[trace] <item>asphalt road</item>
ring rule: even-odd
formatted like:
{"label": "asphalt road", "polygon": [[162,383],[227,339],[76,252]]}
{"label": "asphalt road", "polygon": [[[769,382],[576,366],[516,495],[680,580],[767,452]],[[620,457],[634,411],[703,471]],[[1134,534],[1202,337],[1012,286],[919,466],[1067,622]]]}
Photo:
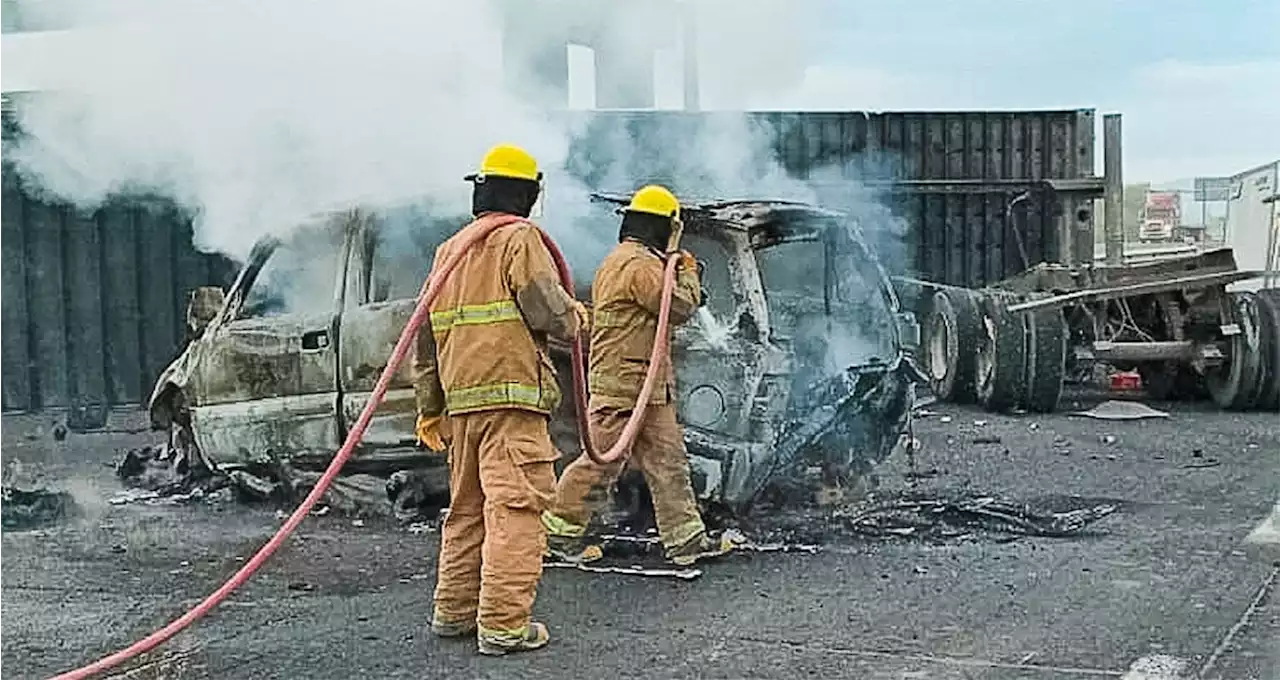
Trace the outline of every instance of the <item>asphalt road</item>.
{"label": "asphalt road", "polygon": [[[434,640],[428,631],[437,542],[435,535],[371,521],[360,527],[336,516],[312,519],[262,573],[208,619],[125,671],[137,678],[517,678],[608,677],[617,678],[1176,678],[1280,678],[1280,610],[1275,601],[1276,566],[1245,552],[1242,539],[1267,516],[1280,493],[1280,419],[1274,414],[1224,414],[1181,405],[1168,420],[1114,423],[1058,415],[1003,417],[940,405],[918,422],[917,491],[976,491],[1016,497],[1068,494],[1126,500],[1126,510],[1099,523],[1093,533],[1073,539],[966,540],[937,544],[839,539],[816,555],[764,554],[736,556],[709,566],[700,580],[686,582],[549,570],[541,588],[536,614],[551,626],[553,644],[542,652],[501,659],[479,658],[472,642]],[[3,533],[3,666],[12,678],[43,678],[115,650],[175,617],[214,588],[263,542],[279,523],[273,510],[227,504],[182,506],[110,505],[104,501],[118,490],[103,462],[139,436],[72,435],[60,444],[45,436],[22,438],[5,422],[4,458],[30,460],[80,499],[87,517],[51,530]],[[907,488],[907,460],[895,458],[879,472],[882,490]]]}

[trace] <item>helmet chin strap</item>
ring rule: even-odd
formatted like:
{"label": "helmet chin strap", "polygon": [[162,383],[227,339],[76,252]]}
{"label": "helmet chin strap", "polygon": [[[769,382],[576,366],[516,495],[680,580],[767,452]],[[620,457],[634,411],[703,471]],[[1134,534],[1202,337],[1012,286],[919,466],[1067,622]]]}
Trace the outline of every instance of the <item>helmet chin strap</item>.
{"label": "helmet chin strap", "polygon": [[545,178],[540,178],[538,182],[539,186],[539,193],[532,206],[530,212],[530,218],[538,219],[542,218],[544,210],[544,205],[547,191]]}

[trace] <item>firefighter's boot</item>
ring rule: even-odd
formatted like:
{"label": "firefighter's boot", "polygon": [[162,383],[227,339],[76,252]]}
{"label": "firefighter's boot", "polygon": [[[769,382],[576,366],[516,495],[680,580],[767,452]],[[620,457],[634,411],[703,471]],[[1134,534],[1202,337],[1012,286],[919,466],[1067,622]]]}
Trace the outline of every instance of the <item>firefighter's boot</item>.
{"label": "firefighter's boot", "polygon": [[550,512],[542,512],[541,520],[547,534],[547,543],[543,558],[575,563],[586,563],[598,560],[603,557],[602,547],[588,539],[585,534],[585,526],[576,525]]}
{"label": "firefighter's boot", "polygon": [[713,537],[704,531],[696,535],[691,539],[678,546],[667,548],[666,553],[666,558],[675,564],[681,566],[689,566],[700,560],[718,557],[729,553],[737,546],[737,542],[733,536],[728,533]]}
{"label": "firefighter's boot", "polygon": [[478,633],[478,650],[480,654],[492,656],[500,656],[515,652],[529,651],[539,649],[547,645],[549,641],[549,632],[545,624],[538,622],[530,622],[523,631],[508,632],[500,631],[492,631],[481,628]]}
{"label": "firefighter's boot", "polygon": [[548,535],[546,552],[544,556],[554,560],[583,564],[596,561],[603,557],[602,547],[583,536],[566,536]]}

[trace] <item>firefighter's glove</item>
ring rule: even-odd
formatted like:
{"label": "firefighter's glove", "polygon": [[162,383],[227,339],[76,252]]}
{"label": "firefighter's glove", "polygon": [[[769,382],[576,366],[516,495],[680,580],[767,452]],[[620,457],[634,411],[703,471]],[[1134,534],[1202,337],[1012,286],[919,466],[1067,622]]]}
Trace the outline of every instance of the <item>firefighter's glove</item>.
{"label": "firefighter's glove", "polygon": [[436,416],[432,417],[419,415],[416,424],[416,435],[419,445],[436,452],[441,452],[445,450],[446,446],[441,433],[443,416]]}
{"label": "firefighter's glove", "polygon": [[591,330],[591,319],[590,312],[583,303],[575,299],[571,303],[578,322],[579,333]]}
{"label": "firefighter's glove", "polygon": [[701,273],[699,270],[698,262],[693,254],[686,250],[682,250],[680,253],[679,267],[684,271]]}

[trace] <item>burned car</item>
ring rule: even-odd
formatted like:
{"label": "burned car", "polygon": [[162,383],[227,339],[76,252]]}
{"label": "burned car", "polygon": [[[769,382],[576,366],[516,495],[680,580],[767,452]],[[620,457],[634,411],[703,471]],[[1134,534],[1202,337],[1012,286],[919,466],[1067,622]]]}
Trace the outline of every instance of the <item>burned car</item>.
{"label": "burned car", "polygon": [[[705,302],[694,319],[674,331],[672,350],[696,493],[702,501],[741,512],[759,497],[806,499],[856,485],[899,441],[907,425],[916,373],[904,351],[917,333],[911,315],[903,313],[889,281],[856,225],[842,215],[805,204],[774,201],[724,201],[685,205],[685,246],[701,261]],[[257,243],[229,291],[194,295],[189,322],[198,334],[158,379],[149,404],[154,427],[170,431],[169,455],[187,471],[214,471],[261,493],[315,479],[337,450],[365,404],[411,312],[434,249],[457,225],[388,230],[377,213],[354,209],[329,215],[293,234],[287,242],[269,238]],[[367,488],[383,477],[398,513],[406,502],[405,480],[414,479],[417,500],[447,492],[446,458],[416,448],[414,394],[408,362],[398,371],[361,444],[343,472],[354,488]],[[566,397],[550,428],[567,463],[579,450],[571,397]],[[571,394],[568,347],[551,347],[566,396]],[[622,206],[627,196],[596,195],[603,206]],[[589,280],[580,280],[577,295],[589,290]]]}

